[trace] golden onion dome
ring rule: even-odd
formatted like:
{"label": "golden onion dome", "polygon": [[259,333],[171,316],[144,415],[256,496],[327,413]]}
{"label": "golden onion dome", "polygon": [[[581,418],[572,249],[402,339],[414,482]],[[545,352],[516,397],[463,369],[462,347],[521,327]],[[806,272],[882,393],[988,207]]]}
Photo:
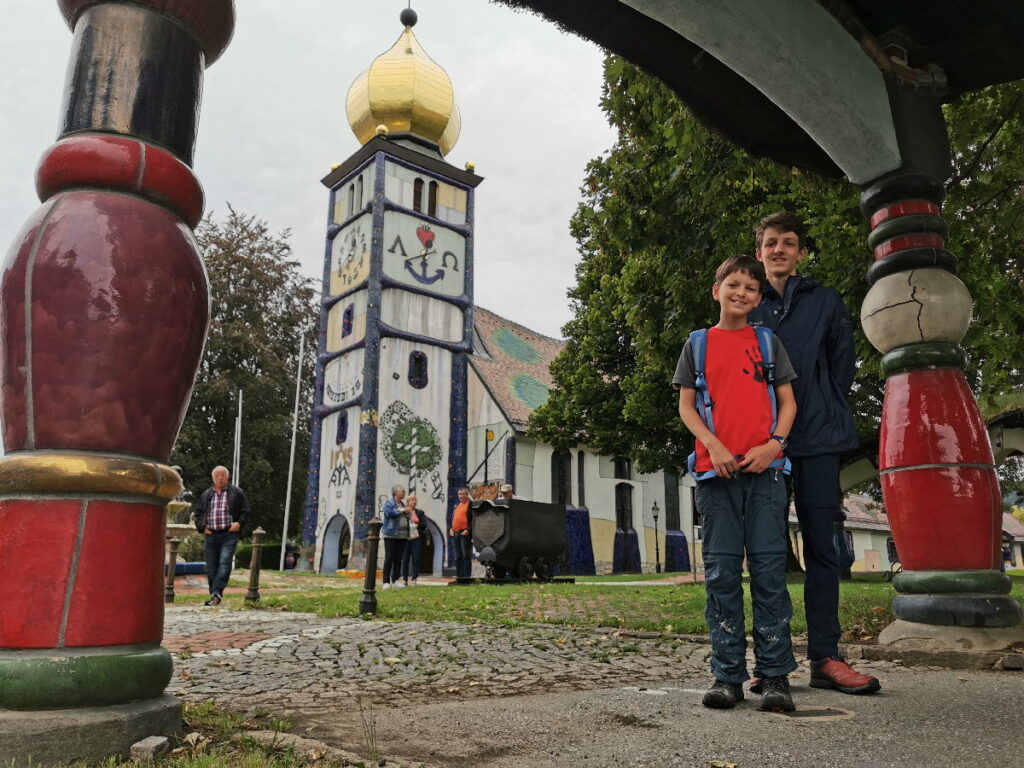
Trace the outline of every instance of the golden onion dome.
{"label": "golden onion dome", "polygon": [[368,69],[353,81],[347,96],[347,115],[352,129],[359,141],[364,144],[380,132],[378,127],[385,126],[388,133],[408,132],[439,145],[442,155],[447,154],[457,142],[461,126],[461,117],[454,98],[454,91],[448,74],[427,55],[412,31],[416,18],[415,12],[405,9],[400,17],[405,28],[394,45],[375,59]]}

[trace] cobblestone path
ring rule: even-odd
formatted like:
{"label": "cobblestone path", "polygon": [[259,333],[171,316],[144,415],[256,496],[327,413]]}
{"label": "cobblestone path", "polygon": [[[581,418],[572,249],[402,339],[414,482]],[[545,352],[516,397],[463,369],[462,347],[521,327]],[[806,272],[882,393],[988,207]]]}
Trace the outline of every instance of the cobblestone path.
{"label": "cobblestone path", "polygon": [[211,700],[228,709],[303,713],[321,711],[334,700],[360,698],[407,702],[591,689],[608,686],[671,682],[706,677],[708,647],[676,638],[633,638],[606,632],[539,626],[508,628],[440,622],[382,622],[347,618],[325,619],[306,613],[231,610],[175,605],[166,611],[164,644],[174,655],[175,673],[167,691],[191,701]]}

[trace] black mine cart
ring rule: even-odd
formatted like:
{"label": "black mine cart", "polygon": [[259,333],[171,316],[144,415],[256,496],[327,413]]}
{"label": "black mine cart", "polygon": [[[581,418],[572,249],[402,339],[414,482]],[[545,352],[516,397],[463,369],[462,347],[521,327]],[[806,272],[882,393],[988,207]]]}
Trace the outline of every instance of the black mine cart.
{"label": "black mine cart", "polygon": [[488,579],[503,580],[509,578],[525,580],[535,576],[538,580],[551,580],[553,566],[567,551],[566,519],[564,506],[518,499],[504,500],[484,500],[473,503],[473,542],[479,554],[479,562],[486,567]]}

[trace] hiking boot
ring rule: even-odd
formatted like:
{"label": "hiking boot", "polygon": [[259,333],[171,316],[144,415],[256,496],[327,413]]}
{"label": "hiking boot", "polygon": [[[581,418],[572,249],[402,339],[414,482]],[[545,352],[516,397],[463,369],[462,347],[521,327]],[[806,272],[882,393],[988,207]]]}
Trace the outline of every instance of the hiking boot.
{"label": "hiking boot", "polygon": [[211,596],[208,600],[204,602],[204,606],[217,606],[221,604],[222,599],[220,595],[215,593],[211,595]]}
{"label": "hiking boot", "polygon": [[791,696],[788,678],[784,676],[767,677],[763,678],[761,686],[762,692],[761,699],[758,709],[762,711],[781,712],[789,712],[794,710],[795,706]]}
{"label": "hiking boot", "polygon": [[869,694],[880,690],[880,684],[876,677],[859,673],[841,658],[830,658],[820,663],[814,662],[811,666],[810,686],[814,688],[834,689],[843,693],[855,695]]}
{"label": "hiking boot", "polygon": [[763,678],[759,676],[755,675],[750,681],[749,690],[751,693],[760,694],[763,692]]}
{"label": "hiking boot", "polygon": [[716,679],[703,696],[702,703],[704,707],[719,709],[726,709],[735,707],[736,703],[743,700],[744,697],[741,685],[728,683]]}

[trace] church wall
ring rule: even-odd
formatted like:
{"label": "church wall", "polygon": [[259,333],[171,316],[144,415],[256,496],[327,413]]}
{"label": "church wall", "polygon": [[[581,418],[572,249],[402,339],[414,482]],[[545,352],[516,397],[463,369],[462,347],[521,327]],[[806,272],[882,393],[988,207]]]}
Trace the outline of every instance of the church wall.
{"label": "church wall", "polygon": [[[514,432],[504,417],[500,409],[474,369],[470,367],[468,373],[467,393],[468,401],[467,483],[492,482],[499,481],[508,482],[509,478],[505,478],[505,440],[514,436]],[[486,469],[482,466],[487,449],[491,449],[491,453],[487,461]],[[493,439],[489,444],[486,438],[487,429],[492,431]],[[515,483],[518,487],[518,476]]]}
{"label": "church wall", "polygon": [[323,419],[321,433],[321,462],[318,513],[314,561],[319,571],[323,555],[323,533],[329,521],[336,515],[344,515],[348,520],[351,531],[354,525],[355,496],[359,453],[359,406],[355,405],[331,414]]}
{"label": "church wall", "polygon": [[[446,506],[448,474],[449,416],[451,405],[452,352],[435,346],[392,338],[383,338],[380,343],[379,416],[376,491],[378,515],[394,484],[403,484],[410,494],[416,494],[431,518],[441,526],[445,525],[442,509]],[[427,385],[423,387],[414,386],[415,380],[410,374],[410,359],[414,352],[426,359]]]}

